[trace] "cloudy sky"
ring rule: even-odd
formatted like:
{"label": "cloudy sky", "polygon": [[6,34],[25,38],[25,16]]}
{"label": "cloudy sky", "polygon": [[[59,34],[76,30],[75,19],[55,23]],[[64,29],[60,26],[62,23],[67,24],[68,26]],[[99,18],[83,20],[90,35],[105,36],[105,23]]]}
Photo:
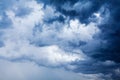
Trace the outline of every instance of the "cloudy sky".
{"label": "cloudy sky", "polygon": [[0,80],[119,80],[120,78],[120,0],[0,0]]}

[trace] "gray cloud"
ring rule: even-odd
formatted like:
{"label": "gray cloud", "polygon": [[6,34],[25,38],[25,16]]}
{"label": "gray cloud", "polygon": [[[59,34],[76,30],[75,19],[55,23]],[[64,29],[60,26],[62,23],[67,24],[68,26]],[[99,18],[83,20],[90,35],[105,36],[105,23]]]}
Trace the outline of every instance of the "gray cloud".
{"label": "gray cloud", "polygon": [[[39,72],[34,74],[36,76],[30,79],[43,79],[48,80],[44,75],[48,73],[47,71],[57,73],[57,76],[53,77],[56,74],[48,76],[51,80],[53,79],[72,80],[76,77],[76,80],[80,79],[85,80],[89,79],[94,80],[115,80],[119,79],[119,60],[119,32],[119,0],[114,1],[110,0],[108,1],[100,0],[102,1],[94,0],[70,0],[40,0],[19,0],[7,2],[2,0],[0,3],[1,4],[0,9],[0,58],[6,60],[4,59],[11,60],[9,61],[1,61],[1,65],[4,65],[0,69],[3,69],[7,65],[14,66],[19,71],[13,73],[9,76],[8,70],[5,73],[8,77],[16,79],[24,80],[29,79],[29,71],[26,71],[26,74],[21,75],[21,73],[18,69],[18,65],[23,65],[23,67],[28,66],[28,65],[37,68],[35,71],[37,71],[39,67],[40,69],[44,69],[42,73],[43,77],[38,77]],[[60,69],[60,73],[56,70],[52,69],[48,69],[42,66],[51,67],[55,67],[59,70],[58,66],[66,69],[64,70]],[[24,60],[32,61],[28,63],[19,63]],[[67,76],[72,76],[64,79],[63,75],[60,75],[61,73]],[[18,73],[18,78],[13,78],[15,73]],[[1,76],[0,79],[8,79],[6,78]],[[34,65],[31,62],[33,62],[39,65]],[[80,77],[77,76],[79,72],[80,73]],[[6,69],[10,69],[7,66]],[[34,72],[33,68],[31,72]],[[10,61],[14,61],[15,62],[10,62]],[[5,66],[3,63],[5,62]],[[70,73],[69,75],[69,71],[71,71]]]}
{"label": "gray cloud", "polygon": [[56,68],[50,68],[36,65],[34,62],[29,62],[25,61],[21,62],[12,62],[4,60],[0,60],[0,72],[1,70],[0,75],[0,79],[5,80],[13,79],[16,80],[81,80],[79,79],[86,80],[101,80],[101,78],[99,78],[103,75],[101,74],[91,74],[89,75],[80,73],[76,73],[69,71],[64,70],[66,69],[58,68],[60,69]]}

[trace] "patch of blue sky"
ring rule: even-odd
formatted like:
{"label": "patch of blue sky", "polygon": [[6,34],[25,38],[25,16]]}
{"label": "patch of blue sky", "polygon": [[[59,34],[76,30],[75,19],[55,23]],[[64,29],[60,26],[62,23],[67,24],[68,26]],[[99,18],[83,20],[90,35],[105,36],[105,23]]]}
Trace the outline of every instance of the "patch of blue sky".
{"label": "patch of blue sky", "polygon": [[28,8],[19,8],[19,9],[14,12],[16,12],[16,16],[21,17],[23,17],[29,15],[32,10]]}
{"label": "patch of blue sky", "polygon": [[10,27],[11,24],[12,26],[12,21],[8,18],[6,14],[5,13],[1,15],[0,25],[0,29],[4,29]]}

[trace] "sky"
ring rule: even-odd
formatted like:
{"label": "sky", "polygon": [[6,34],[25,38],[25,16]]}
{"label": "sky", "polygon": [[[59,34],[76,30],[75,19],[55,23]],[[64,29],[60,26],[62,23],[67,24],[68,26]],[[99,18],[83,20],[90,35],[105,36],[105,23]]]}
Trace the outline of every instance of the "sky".
{"label": "sky", "polygon": [[120,20],[120,0],[7,0],[0,0],[0,80],[119,80],[120,78]]}

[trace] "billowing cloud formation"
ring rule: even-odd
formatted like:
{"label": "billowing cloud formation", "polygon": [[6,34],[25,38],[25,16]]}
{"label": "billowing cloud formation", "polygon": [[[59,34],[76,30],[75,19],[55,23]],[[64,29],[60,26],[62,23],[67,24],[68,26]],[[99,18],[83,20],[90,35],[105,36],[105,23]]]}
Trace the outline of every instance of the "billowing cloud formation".
{"label": "billowing cloud formation", "polygon": [[[68,0],[9,0],[9,5],[6,1],[2,0],[0,3],[1,4],[0,9],[0,60],[1,58],[0,64],[3,65],[0,70],[8,69],[3,74],[9,77],[0,76],[0,79],[5,79],[5,80],[10,78],[19,80],[26,80],[30,79],[32,80],[36,79],[39,80],[41,79],[48,80],[48,78],[51,80],[55,79],[59,80],[71,80],[75,79],[78,80],[80,79],[85,80],[89,79],[94,80],[116,80],[120,78],[119,73],[120,75],[119,64],[119,24],[119,0],[114,1],[110,0],[111,1],[107,1],[101,0],[102,1],[94,0],[76,0],[72,1]],[[16,71],[15,72],[13,67],[13,74],[9,75],[8,70],[9,72],[9,67],[3,67],[6,66],[15,67]],[[20,70],[26,69],[29,65],[31,70],[29,73],[29,68],[25,73]],[[48,76],[47,79],[45,75],[50,72],[55,74]],[[62,74],[68,76],[72,77],[64,78]],[[13,77],[17,73],[21,73],[17,75],[19,77]],[[32,71],[36,75],[31,76]],[[21,61],[26,61],[22,64]],[[113,9],[111,12],[111,8]],[[20,67],[20,65],[24,65]],[[25,67],[23,68],[21,69],[21,67]],[[24,73],[23,75],[20,74]]]}
{"label": "billowing cloud formation", "polygon": [[[10,59],[11,60],[17,59],[25,57],[31,60],[34,60],[40,63],[40,64],[46,62],[44,63],[48,62],[48,64],[51,64],[55,63],[55,65],[61,63],[74,61],[78,59],[79,60],[84,60],[84,55],[81,50],[79,55],[74,52],[67,52],[61,49],[60,48],[57,44],[53,44],[56,42],[59,42],[54,39],[60,38],[63,40],[67,38],[65,37],[68,36],[71,38],[69,39],[70,41],[72,37],[69,35],[72,34],[74,35],[72,36],[76,36],[73,34],[74,33],[69,31],[68,33],[69,34],[64,37],[62,36],[66,33],[67,29],[64,34],[61,33],[64,31],[56,32],[56,33],[53,31],[57,30],[54,25],[53,23],[49,28],[43,21],[43,19],[48,18],[49,16],[47,17],[43,15],[47,15],[46,10],[42,10],[43,5],[42,4],[38,4],[34,1],[27,1],[26,3],[27,7],[31,9],[31,13],[27,14],[27,15],[22,17],[20,16],[16,16],[16,11],[19,7],[18,4],[15,8],[15,11],[10,9],[6,11],[6,14],[11,21],[12,23],[11,28],[9,28],[2,31],[4,32],[2,36],[4,46],[0,48],[1,53],[1,57]],[[44,29],[40,29],[44,31],[41,32],[37,30],[39,29],[36,29],[36,25],[39,25],[44,25],[40,27]],[[37,46],[33,45],[34,43],[36,44],[38,43],[38,45],[40,41],[41,44],[43,41],[43,44],[48,44],[45,46]],[[85,35],[87,36],[85,37],[89,37],[90,33],[89,33]],[[52,12],[51,15],[54,15],[53,10],[49,11]],[[72,24],[71,22],[71,26],[76,26],[74,25],[72,25],[73,23]],[[55,36],[53,39],[51,38],[54,36]],[[36,41],[39,40],[39,42],[38,42]],[[46,65],[48,65],[47,64],[43,64]],[[68,25],[67,23],[66,26]],[[48,6],[47,8],[49,8]],[[65,40],[64,42],[66,42]]]}

